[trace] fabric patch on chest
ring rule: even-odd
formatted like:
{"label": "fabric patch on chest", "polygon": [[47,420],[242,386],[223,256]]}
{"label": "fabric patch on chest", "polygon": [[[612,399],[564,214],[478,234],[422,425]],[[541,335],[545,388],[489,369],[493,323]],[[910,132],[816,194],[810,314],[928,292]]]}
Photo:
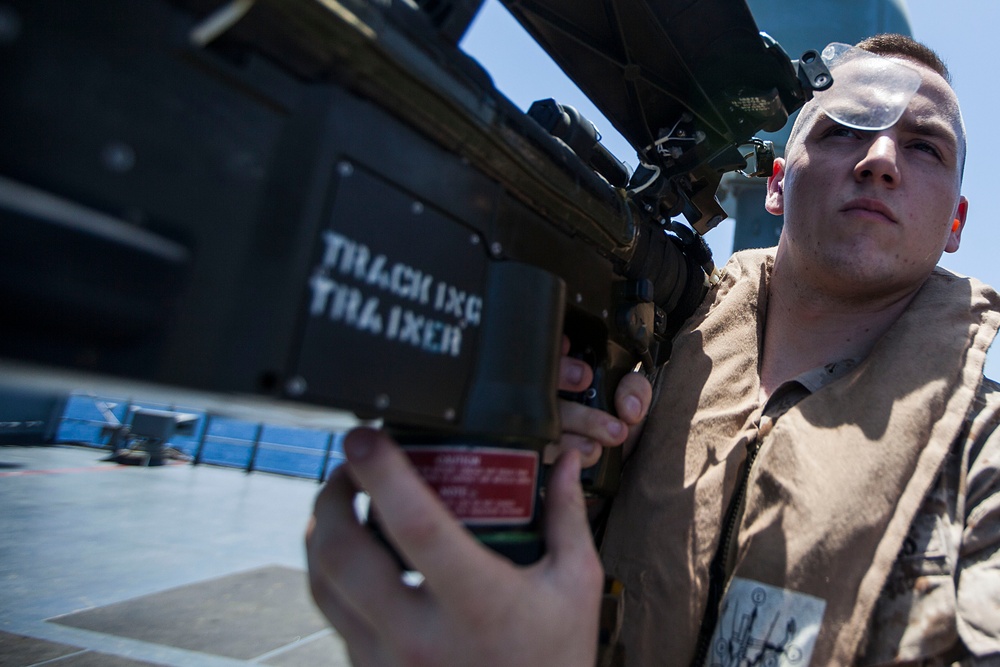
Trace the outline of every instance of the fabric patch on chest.
{"label": "fabric patch on chest", "polygon": [[783,589],[744,578],[733,577],[720,609],[720,616],[712,638],[706,662],[708,667],[747,667],[753,665],[764,665],[776,667],[804,667],[809,665],[826,606],[825,600],[807,594]]}

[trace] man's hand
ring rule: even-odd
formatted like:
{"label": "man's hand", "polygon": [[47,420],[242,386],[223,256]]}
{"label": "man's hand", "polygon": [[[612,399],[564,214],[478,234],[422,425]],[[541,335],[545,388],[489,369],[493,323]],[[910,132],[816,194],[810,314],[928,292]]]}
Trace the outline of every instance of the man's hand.
{"label": "man's hand", "polygon": [[[615,407],[618,417],[573,401],[560,400],[560,418],[563,432],[559,444],[559,451],[574,449],[581,453],[582,464],[585,468],[598,462],[603,447],[625,445],[624,456],[628,455],[638,436],[650,406],[653,388],[645,377],[637,373],[627,373],[616,388]],[[560,372],[560,391],[583,392],[593,383],[593,371],[586,362],[568,356],[570,342],[564,338]]]}
{"label": "man's hand", "polygon": [[[319,495],[306,539],[312,593],[319,607],[344,638],[354,665],[461,665],[583,667],[595,664],[602,571],[589,531],[579,479],[580,457],[572,450],[559,458],[547,486],[545,539],[548,553],[537,563],[521,568],[479,544],[453,517],[413,469],[405,455],[384,433],[359,428],[348,435],[344,447],[347,459]],[[400,553],[425,577],[417,588],[402,583],[397,562],[355,518],[352,501],[359,486],[369,493],[382,529]]]}

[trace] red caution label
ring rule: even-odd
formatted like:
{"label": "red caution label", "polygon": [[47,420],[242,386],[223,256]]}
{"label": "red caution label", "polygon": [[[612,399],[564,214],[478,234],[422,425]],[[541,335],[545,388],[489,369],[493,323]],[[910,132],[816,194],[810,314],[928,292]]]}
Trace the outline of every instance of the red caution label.
{"label": "red caution label", "polygon": [[406,452],[422,476],[460,520],[469,524],[528,524],[533,517],[539,461],[538,452],[528,450],[499,448],[407,445]]}

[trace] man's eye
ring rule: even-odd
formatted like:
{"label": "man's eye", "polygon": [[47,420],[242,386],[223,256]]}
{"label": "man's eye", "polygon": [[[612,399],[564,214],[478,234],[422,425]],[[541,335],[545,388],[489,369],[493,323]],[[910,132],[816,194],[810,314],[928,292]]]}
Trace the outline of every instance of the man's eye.
{"label": "man's eye", "polygon": [[923,141],[916,141],[911,144],[911,147],[919,151],[925,152],[935,157],[940,159],[941,155],[937,148],[931,143]]}
{"label": "man's eye", "polygon": [[857,131],[847,127],[839,125],[834,125],[825,132],[824,136],[831,137],[857,137]]}

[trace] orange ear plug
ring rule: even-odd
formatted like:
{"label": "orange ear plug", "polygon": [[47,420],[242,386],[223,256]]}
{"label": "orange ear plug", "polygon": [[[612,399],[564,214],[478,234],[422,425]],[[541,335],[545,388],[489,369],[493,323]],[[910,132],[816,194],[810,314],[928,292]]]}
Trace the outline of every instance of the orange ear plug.
{"label": "orange ear plug", "polygon": [[955,218],[952,225],[951,229],[952,233],[953,233],[957,232],[961,225],[961,223],[960,219],[956,218]]}

